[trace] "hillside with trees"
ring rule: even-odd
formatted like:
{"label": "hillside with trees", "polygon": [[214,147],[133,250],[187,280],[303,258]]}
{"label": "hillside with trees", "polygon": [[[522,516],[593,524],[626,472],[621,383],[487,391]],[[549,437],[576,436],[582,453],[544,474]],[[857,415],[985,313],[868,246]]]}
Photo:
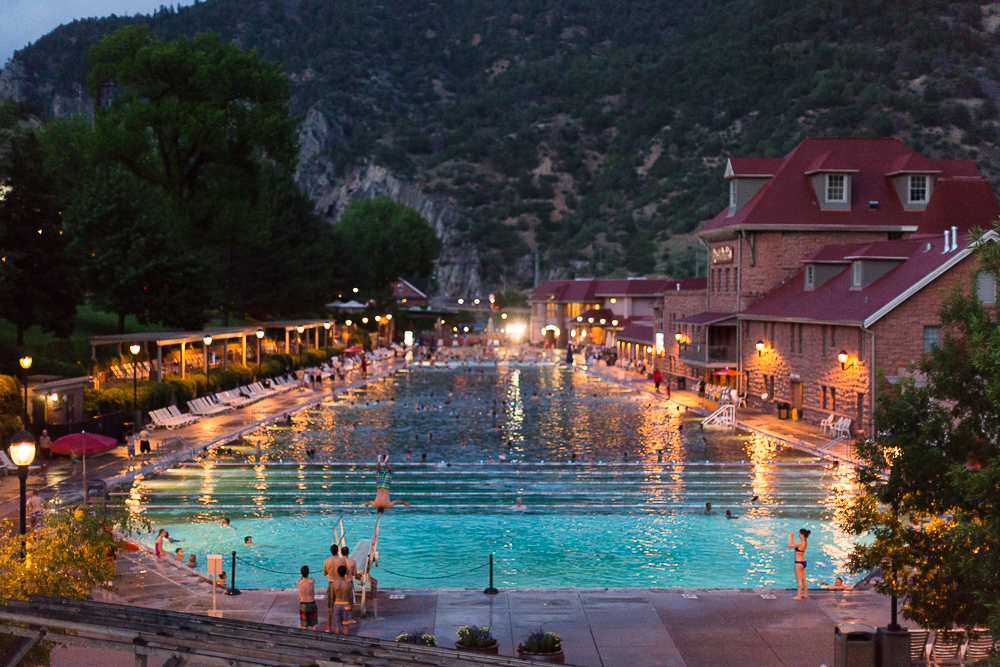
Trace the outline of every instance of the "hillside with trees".
{"label": "hillside with trees", "polygon": [[[377,165],[432,205],[451,211],[438,228],[445,245],[440,262],[468,262],[483,285],[531,286],[537,249],[543,277],[664,273],[682,277],[693,273],[693,231],[724,206],[726,193],[721,177],[727,156],[780,156],[806,136],[893,135],[933,157],[974,157],[994,183],[1000,176],[998,137],[1000,4],[935,0],[633,0],[517,0],[360,3],[343,0],[208,0],[180,10],[164,8],[153,16],[78,21],[58,29],[17,53],[3,73],[0,90],[45,116],[93,113],[85,81],[90,73],[89,49],[103,36],[127,24],[147,24],[155,37],[168,40],[207,31],[278,64],[290,80],[291,117],[319,119],[324,141],[313,145],[310,170],[299,164],[298,185],[314,196],[341,188],[346,196],[358,196],[349,184],[368,165]],[[343,209],[328,205],[317,211],[332,222]]]}

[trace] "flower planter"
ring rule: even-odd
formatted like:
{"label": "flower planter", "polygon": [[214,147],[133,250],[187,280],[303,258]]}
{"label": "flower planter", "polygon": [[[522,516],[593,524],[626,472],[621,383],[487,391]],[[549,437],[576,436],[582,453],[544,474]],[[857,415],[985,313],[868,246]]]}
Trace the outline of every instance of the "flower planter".
{"label": "flower planter", "polygon": [[455,645],[456,649],[464,651],[488,655],[498,655],[498,641],[494,641],[494,643],[488,646],[478,647],[467,647],[457,642]]}
{"label": "flower planter", "polygon": [[518,646],[517,653],[519,659],[555,664],[564,664],[564,654],[563,650],[549,653],[532,653],[524,651],[523,644]]}

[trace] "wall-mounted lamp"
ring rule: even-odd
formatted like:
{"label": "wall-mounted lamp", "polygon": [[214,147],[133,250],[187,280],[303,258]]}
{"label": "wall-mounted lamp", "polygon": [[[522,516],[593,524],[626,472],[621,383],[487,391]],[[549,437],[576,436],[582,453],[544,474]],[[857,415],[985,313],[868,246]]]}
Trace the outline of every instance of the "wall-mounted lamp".
{"label": "wall-mounted lamp", "polygon": [[763,357],[766,348],[766,344],[762,340],[758,340],[755,346],[759,357]]}
{"label": "wall-mounted lamp", "polygon": [[840,362],[842,369],[846,371],[849,368],[851,368],[855,366],[853,359],[848,355],[846,351],[842,350],[838,354],[838,361]]}

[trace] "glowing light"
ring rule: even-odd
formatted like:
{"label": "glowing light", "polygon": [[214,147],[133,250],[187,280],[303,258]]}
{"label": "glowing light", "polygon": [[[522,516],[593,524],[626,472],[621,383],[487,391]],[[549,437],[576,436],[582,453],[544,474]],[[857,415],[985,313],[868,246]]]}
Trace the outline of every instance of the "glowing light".
{"label": "glowing light", "polygon": [[352,324],[352,320],[348,319],[345,322],[346,326],[350,327]]}
{"label": "glowing light", "polygon": [[507,319],[508,315],[505,313],[504,312],[501,316],[501,319]]}
{"label": "glowing light", "polygon": [[258,329],[255,334],[258,339],[262,339],[263,338],[265,334],[264,330],[260,329]]}
{"label": "glowing light", "polygon": [[367,324],[369,318],[367,317],[363,317],[362,320],[363,323]]}
{"label": "glowing light", "polygon": [[463,298],[459,298],[457,301],[458,304],[460,305],[464,304],[464,300]]}

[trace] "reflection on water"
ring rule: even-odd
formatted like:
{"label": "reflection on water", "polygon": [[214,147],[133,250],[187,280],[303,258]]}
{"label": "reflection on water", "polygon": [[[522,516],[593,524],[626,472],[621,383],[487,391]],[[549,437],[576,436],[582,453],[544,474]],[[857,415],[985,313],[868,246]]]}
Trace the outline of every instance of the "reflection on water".
{"label": "reflection on water", "polygon": [[[380,550],[385,571],[376,573],[383,586],[421,585],[400,575],[455,574],[435,584],[450,586],[484,586],[481,564],[494,552],[497,580],[509,586],[792,586],[791,552],[784,547],[788,532],[811,529],[809,578],[814,584],[839,574],[851,543],[836,527],[837,499],[855,490],[852,472],[829,467],[763,437],[720,429],[700,430],[697,416],[567,368],[526,366],[448,370],[415,369],[294,417],[292,427],[274,427],[245,439],[232,458],[180,467],[135,484],[128,501],[160,527],[186,539],[185,551],[198,554],[237,551],[248,564],[239,576],[245,586],[291,586],[302,563],[318,570],[328,550],[332,528],[342,516],[350,544],[371,534],[375,516],[358,505],[374,496],[374,457],[388,451],[397,467],[391,495],[414,503],[411,509],[396,508],[384,516]],[[222,515],[231,519],[237,533],[217,526]],[[246,534],[262,547],[250,550],[241,545]],[[528,510],[514,511],[515,498],[521,497]],[[738,518],[727,521],[727,508]],[[716,512],[704,513],[708,501]]]}

